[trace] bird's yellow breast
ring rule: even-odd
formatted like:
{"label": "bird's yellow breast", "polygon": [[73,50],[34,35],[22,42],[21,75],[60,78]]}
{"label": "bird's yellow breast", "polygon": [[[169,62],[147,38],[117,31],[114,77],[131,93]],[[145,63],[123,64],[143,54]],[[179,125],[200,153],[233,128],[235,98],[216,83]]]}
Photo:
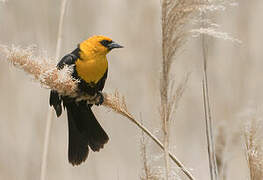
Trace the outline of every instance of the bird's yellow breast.
{"label": "bird's yellow breast", "polygon": [[101,57],[97,57],[86,59],[77,59],[76,64],[76,70],[78,74],[78,76],[88,83],[93,83],[97,84],[98,82],[103,76],[107,70],[108,66],[108,64],[106,56],[99,56]]}

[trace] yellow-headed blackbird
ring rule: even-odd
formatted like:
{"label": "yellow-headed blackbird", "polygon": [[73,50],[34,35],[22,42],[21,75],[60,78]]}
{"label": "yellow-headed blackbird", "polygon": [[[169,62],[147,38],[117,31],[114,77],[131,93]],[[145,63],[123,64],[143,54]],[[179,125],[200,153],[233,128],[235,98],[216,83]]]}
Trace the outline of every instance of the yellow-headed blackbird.
{"label": "yellow-headed blackbird", "polygon": [[[109,137],[98,122],[91,109],[92,104],[89,104],[84,100],[79,101],[75,98],[60,95],[57,91],[52,90],[50,94],[50,104],[55,110],[58,118],[62,112],[62,102],[67,111],[69,132],[68,157],[69,162],[73,165],[78,165],[85,161],[89,152],[89,147],[94,151],[99,151],[109,139]],[[84,93],[98,97],[99,101],[98,105],[103,104],[103,97],[101,93],[104,87],[105,81],[107,77],[108,65],[106,54],[115,48],[123,48],[106,36],[93,36],[79,44],[77,48],[72,52],[64,56],[57,65],[57,69],[62,69],[66,65],[73,66],[72,77],[78,80],[78,92],[80,95]]]}

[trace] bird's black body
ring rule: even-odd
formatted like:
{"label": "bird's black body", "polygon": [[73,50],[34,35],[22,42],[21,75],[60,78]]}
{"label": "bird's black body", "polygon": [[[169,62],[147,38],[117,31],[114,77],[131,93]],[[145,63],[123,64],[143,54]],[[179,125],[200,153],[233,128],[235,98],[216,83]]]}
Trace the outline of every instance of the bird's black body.
{"label": "bird's black body", "polygon": [[[69,132],[68,158],[70,163],[74,165],[78,165],[86,160],[89,151],[89,147],[94,151],[99,151],[109,139],[108,136],[98,122],[91,109],[92,105],[83,100],[82,101],[78,101],[74,98],[59,95],[56,91],[52,90],[50,94],[50,106],[53,106],[55,110],[58,117],[62,114],[62,102],[67,111]],[[57,69],[62,69],[66,65],[73,65],[72,77],[79,80],[78,87],[79,94],[86,93],[89,95],[94,95],[98,94],[103,90],[106,78],[107,78],[107,69],[104,75],[96,84],[92,83],[87,83],[82,79],[78,75],[76,70],[75,63],[79,58],[80,60],[79,53],[80,49],[78,48],[71,53],[63,57],[57,65]]]}

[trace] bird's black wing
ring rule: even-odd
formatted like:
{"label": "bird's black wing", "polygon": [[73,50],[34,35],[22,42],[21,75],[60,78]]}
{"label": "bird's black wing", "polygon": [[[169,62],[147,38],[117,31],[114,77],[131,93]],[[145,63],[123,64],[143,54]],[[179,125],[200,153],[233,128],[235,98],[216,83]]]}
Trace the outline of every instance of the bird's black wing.
{"label": "bird's black wing", "polygon": [[[61,59],[57,65],[58,70],[59,69],[63,69],[65,66],[66,65],[71,65],[75,64],[75,62],[79,57],[79,48],[77,48],[71,53],[66,55]],[[55,109],[57,117],[59,117],[61,115],[62,111],[62,106],[61,104],[62,100],[58,92],[54,90],[51,90],[49,104]],[[75,75],[74,71],[73,73],[73,77]]]}
{"label": "bird's black wing", "polygon": [[78,47],[77,49],[76,49],[72,52],[71,53],[66,55],[58,62],[57,67],[59,69],[63,69],[65,65],[71,65],[75,64],[76,61],[79,57],[79,51],[80,51]]}

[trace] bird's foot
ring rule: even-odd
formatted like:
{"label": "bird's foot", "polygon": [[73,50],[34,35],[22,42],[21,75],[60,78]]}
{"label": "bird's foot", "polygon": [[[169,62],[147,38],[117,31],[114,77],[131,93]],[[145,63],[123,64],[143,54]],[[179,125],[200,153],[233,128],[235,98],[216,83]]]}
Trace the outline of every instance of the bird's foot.
{"label": "bird's foot", "polygon": [[104,97],[101,91],[98,91],[95,98],[95,105],[99,106],[100,105],[104,102]]}

